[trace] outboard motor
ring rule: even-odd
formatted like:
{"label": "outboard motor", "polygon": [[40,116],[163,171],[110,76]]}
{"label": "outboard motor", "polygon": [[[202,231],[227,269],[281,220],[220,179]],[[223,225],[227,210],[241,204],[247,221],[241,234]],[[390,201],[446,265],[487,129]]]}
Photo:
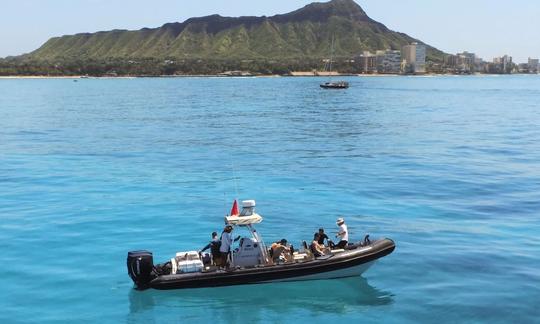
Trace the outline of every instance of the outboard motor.
{"label": "outboard motor", "polygon": [[134,251],[128,252],[127,261],[128,274],[139,289],[144,289],[145,287],[154,277],[152,273],[153,269],[153,257],[152,252],[142,250],[140,251]]}

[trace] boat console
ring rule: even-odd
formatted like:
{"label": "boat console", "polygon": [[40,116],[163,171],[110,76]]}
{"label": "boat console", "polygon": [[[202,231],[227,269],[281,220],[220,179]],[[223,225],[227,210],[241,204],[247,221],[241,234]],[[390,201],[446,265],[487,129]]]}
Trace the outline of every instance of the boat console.
{"label": "boat console", "polygon": [[264,260],[262,252],[260,248],[260,244],[254,238],[250,237],[245,237],[240,239],[239,247],[235,248],[232,254],[233,267],[254,267],[263,264]]}

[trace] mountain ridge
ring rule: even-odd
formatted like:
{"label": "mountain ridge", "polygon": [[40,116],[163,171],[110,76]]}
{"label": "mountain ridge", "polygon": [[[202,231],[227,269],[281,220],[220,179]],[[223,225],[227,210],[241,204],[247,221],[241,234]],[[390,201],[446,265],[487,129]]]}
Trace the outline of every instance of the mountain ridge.
{"label": "mountain ridge", "polygon": [[[277,14],[270,16],[241,16],[237,17],[223,16],[217,14],[213,14],[205,16],[188,18],[183,22],[172,22],[166,23],[161,26],[153,28],[145,27],[137,30],[121,29],[115,29],[107,31],[87,32],[83,32],[70,35],[57,36],[52,38],[59,38],[67,36],[87,35],[101,33],[112,32],[145,31],[171,27],[193,23],[207,22],[218,19],[222,21],[227,20],[239,20],[243,23],[256,22],[261,22],[265,20],[272,20],[278,22],[283,22],[289,20],[301,21],[302,20],[313,20],[318,17],[320,20],[327,19],[333,15],[350,16],[350,18],[375,22],[375,21],[368,17],[364,10],[352,0],[334,0],[327,2],[315,2],[307,5],[301,8],[288,13],[281,14]],[[349,6],[350,12],[344,11],[343,5]]]}
{"label": "mountain ridge", "polygon": [[[159,27],[134,30],[117,29],[92,33],[81,33],[51,38],[39,48],[25,56],[29,59],[41,61],[51,60],[120,59],[168,58],[173,59],[311,59],[328,56],[329,42],[333,36],[336,40],[335,53],[337,57],[349,57],[357,55],[365,50],[390,49],[399,49],[404,45],[411,42],[422,42],[403,33],[392,31],[383,24],[371,19],[359,5],[352,0],[334,0],[323,3],[312,3],[292,12],[270,16],[256,16],[224,17],[216,14],[207,16],[190,18],[182,22],[167,23]],[[428,45],[428,58],[435,60],[443,53]]]}

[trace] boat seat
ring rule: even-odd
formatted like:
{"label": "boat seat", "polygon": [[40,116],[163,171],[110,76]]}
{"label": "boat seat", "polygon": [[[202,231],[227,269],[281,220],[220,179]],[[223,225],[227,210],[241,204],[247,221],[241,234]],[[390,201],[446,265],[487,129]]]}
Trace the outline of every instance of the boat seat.
{"label": "boat seat", "polygon": [[307,253],[303,253],[295,252],[293,254],[293,260],[296,261],[300,261],[305,259],[308,258],[308,254]]}
{"label": "boat seat", "polygon": [[338,253],[346,251],[343,249],[334,249],[336,250],[331,250],[331,253]]}
{"label": "boat seat", "polygon": [[311,250],[308,246],[306,240],[302,241],[302,245],[304,249],[304,253],[306,253],[309,259],[314,259],[315,257]]}

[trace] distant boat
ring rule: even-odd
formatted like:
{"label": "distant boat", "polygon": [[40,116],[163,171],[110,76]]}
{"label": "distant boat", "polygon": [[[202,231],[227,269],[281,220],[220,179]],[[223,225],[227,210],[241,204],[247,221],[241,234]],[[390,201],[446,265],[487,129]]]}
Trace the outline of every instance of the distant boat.
{"label": "distant boat", "polygon": [[330,53],[330,57],[329,61],[325,65],[325,69],[329,74],[329,79],[326,83],[320,84],[320,87],[324,89],[346,89],[349,87],[349,83],[345,81],[332,81],[331,78],[331,70],[333,58],[334,44],[334,37],[332,37],[331,48]]}
{"label": "distant boat", "polygon": [[321,86],[319,87],[326,89],[346,89],[349,87],[349,83],[345,81],[337,81],[331,82],[333,81],[329,81],[319,85]]}

